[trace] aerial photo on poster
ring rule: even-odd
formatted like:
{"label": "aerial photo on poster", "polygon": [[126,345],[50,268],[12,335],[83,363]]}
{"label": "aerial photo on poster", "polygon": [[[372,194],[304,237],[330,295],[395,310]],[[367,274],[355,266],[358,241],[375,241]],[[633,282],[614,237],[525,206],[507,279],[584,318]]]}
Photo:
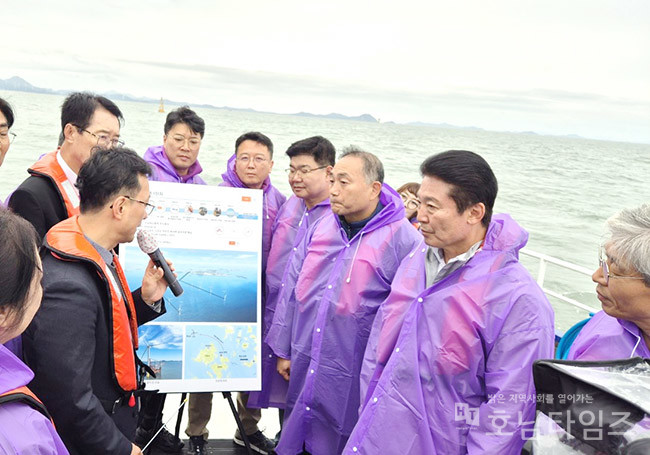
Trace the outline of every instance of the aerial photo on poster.
{"label": "aerial photo on poster", "polygon": [[[165,257],[173,262],[178,280],[183,289],[183,294],[175,298],[169,289],[165,293],[167,313],[155,320],[158,322],[255,322],[257,307],[257,270],[258,254],[251,252],[175,248],[165,247],[164,252]],[[149,259],[147,255],[142,253],[133,255],[129,262],[129,268],[126,274],[130,285],[140,279]]]}

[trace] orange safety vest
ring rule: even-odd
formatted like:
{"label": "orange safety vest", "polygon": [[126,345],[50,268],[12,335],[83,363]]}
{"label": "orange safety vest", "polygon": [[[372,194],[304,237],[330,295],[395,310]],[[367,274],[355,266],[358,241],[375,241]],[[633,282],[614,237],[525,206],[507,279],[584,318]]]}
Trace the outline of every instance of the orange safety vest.
{"label": "orange safety vest", "polygon": [[54,185],[61,199],[64,203],[68,214],[68,218],[79,214],[79,198],[72,184],[68,179],[56,158],[59,150],[44,155],[27,171],[32,175],[50,179]]}
{"label": "orange safety vest", "polygon": [[36,397],[30,389],[25,386],[22,386],[15,389],[0,394],[0,404],[15,402],[22,402],[28,405],[42,414],[54,425],[54,423],[44,404]]}
{"label": "orange safety vest", "polygon": [[106,283],[109,290],[112,330],[109,330],[109,344],[112,348],[111,362],[113,367],[114,377],[119,388],[125,392],[137,390],[137,383],[135,357],[135,351],[138,347],[138,339],[136,313],[131,294],[123,271],[116,257],[114,262],[121,287],[124,291],[125,302],[120,288],[108,266],[97,251],[84,236],[78,224],[78,215],[56,224],[45,236],[46,246],[56,258],[63,260],[83,261],[93,265],[101,279]]}

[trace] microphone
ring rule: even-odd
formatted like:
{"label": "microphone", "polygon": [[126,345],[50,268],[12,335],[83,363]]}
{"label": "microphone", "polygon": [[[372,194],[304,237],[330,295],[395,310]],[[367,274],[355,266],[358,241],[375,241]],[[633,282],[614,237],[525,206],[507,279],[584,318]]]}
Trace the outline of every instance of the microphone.
{"label": "microphone", "polygon": [[171,270],[168,265],[153,236],[143,229],[140,229],[137,234],[137,240],[140,248],[144,253],[148,254],[151,259],[156,266],[162,268],[164,272],[164,278],[167,282],[171,290],[176,297],[183,293],[183,289]]}

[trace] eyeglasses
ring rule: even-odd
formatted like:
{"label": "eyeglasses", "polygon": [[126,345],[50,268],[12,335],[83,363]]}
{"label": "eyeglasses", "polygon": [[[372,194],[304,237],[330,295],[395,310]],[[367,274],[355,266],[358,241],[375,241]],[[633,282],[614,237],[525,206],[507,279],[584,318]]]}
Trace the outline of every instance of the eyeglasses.
{"label": "eyeglasses", "polygon": [[410,210],[416,210],[418,209],[420,205],[420,201],[417,199],[411,198],[407,195],[399,193],[403,201],[404,207]]}
{"label": "eyeglasses", "polygon": [[[268,159],[264,157],[260,156],[256,156],[252,158],[253,162],[257,165],[260,165],[268,161]],[[242,162],[242,163],[247,164],[251,161],[251,156],[250,158],[247,154],[242,156],[238,156],[235,160]]]}
{"label": "eyeglasses", "polygon": [[304,166],[296,169],[292,168],[288,168],[284,170],[289,176],[293,176],[297,173],[302,175],[303,176],[315,171],[327,168],[328,167],[327,165],[312,169],[307,166]]}
{"label": "eyeglasses", "polygon": [[105,147],[110,145],[112,147],[122,147],[125,145],[125,141],[115,138],[111,139],[108,135],[102,134],[98,135],[78,126],[79,125],[72,124],[79,130],[83,132],[87,133],[91,135],[97,139],[97,145],[101,147]]}
{"label": "eyeglasses", "polygon": [[[124,197],[129,200],[143,204],[147,213],[147,215],[151,215],[155,208],[155,206],[147,202],[136,199],[127,195],[122,195],[122,197]],[[112,205],[108,208],[112,209],[114,205]]]}
{"label": "eyeglasses", "polygon": [[188,147],[192,150],[196,150],[200,148],[201,143],[201,139],[194,137],[186,138],[180,134],[176,136],[172,136],[172,142],[178,147],[182,147],[187,141]]}
{"label": "eyeglasses", "polygon": [[0,142],[4,142],[7,143],[12,144],[16,137],[16,133],[10,132],[7,128],[7,130],[0,131]]}
{"label": "eyeglasses", "polygon": [[643,280],[643,277],[633,276],[626,276],[613,274],[609,269],[608,260],[605,249],[602,245],[599,249],[599,264],[602,270],[603,275],[606,283],[608,286],[610,278],[623,279],[630,279]]}

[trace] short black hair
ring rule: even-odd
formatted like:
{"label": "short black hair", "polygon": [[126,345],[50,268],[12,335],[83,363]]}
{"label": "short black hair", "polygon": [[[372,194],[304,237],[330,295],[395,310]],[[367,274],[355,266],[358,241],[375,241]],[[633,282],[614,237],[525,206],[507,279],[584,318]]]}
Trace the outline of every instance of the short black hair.
{"label": "short black hair", "polygon": [[11,128],[14,122],[15,117],[14,116],[13,110],[11,106],[8,102],[1,98],[0,99],[0,110],[6,119],[7,120],[8,128]]}
{"label": "short black hair", "polygon": [[259,143],[266,146],[270,154],[271,159],[273,156],[273,144],[270,138],[263,134],[259,132],[247,132],[238,137],[236,141],[235,148],[235,153],[237,153],[238,148],[243,141],[250,140]]}
{"label": "short black hair", "polygon": [[135,196],[140,190],[139,176],[149,177],[151,173],[151,166],[133,150],[123,147],[119,147],[112,149],[97,149],[82,166],[79,172],[76,185],[79,189],[81,213],[91,212],[102,208],[113,198],[123,193],[130,196]]}
{"label": "short black hair", "polygon": [[449,195],[455,202],[458,212],[461,213],[474,204],[481,203],[485,204],[485,214],[481,222],[486,228],[490,223],[494,204],[498,190],[497,180],[489,164],[479,155],[473,152],[464,150],[450,150],[432,156],[426,159],[419,168],[423,177],[435,177],[453,186]]}
{"label": "short black hair", "polygon": [[172,111],[167,115],[164,127],[164,134],[167,135],[168,133],[176,124],[181,123],[186,124],[194,133],[198,133],[203,139],[205,131],[205,121],[187,106],[182,106]]}
{"label": "short black hair", "polygon": [[6,208],[0,208],[0,290],[0,308],[5,308],[15,315],[18,322],[22,321],[26,303],[34,276],[38,268],[36,257],[40,242],[38,235],[31,223]]}
{"label": "short black hair", "polygon": [[307,155],[312,156],[318,165],[326,166],[328,165],[333,166],[335,163],[336,151],[334,145],[327,139],[321,136],[313,136],[293,143],[287,150],[286,153],[290,158],[301,155]]}
{"label": "short black hair", "polygon": [[115,103],[104,97],[88,92],[76,92],[69,95],[64,101],[62,105],[61,116],[61,131],[63,132],[67,124],[72,124],[81,129],[85,129],[89,126],[92,116],[97,108],[102,107],[118,118],[121,126],[124,119],[120,110]]}

